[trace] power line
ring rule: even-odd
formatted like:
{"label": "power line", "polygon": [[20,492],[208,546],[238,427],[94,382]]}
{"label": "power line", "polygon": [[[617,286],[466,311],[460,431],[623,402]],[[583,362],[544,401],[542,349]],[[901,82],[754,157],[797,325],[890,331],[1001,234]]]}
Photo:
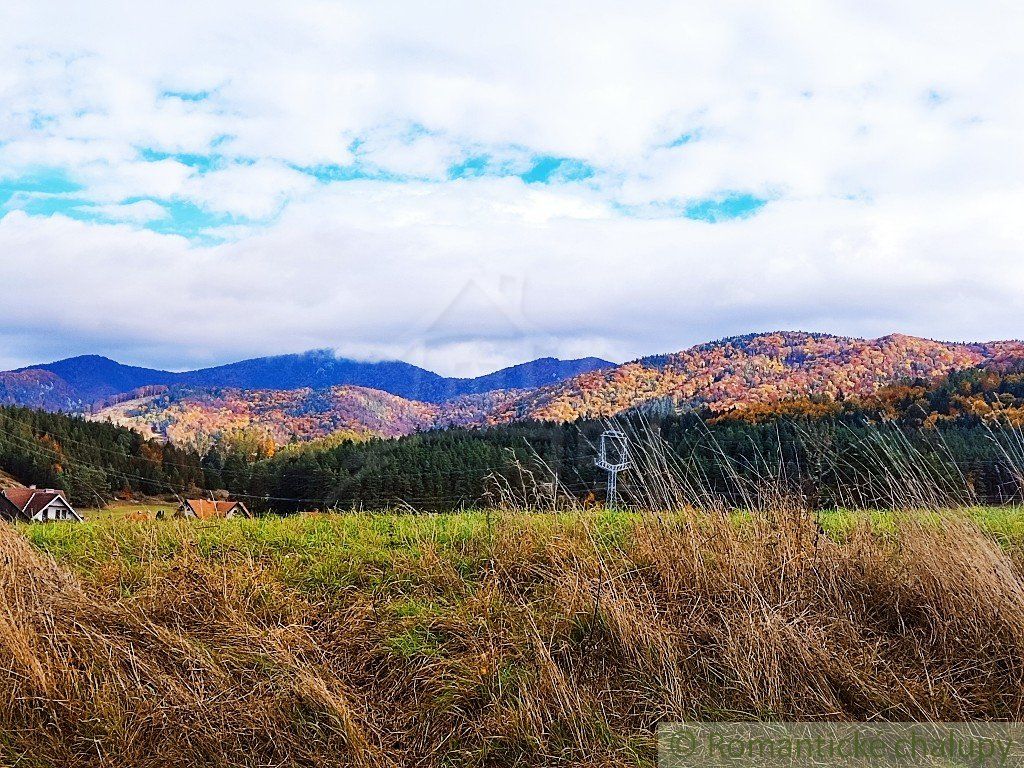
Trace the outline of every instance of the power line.
{"label": "power line", "polygon": [[[236,491],[231,494],[239,498],[271,502],[320,505],[330,508],[349,503],[355,505],[365,498],[370,504],[385,503],[392,498],[400,504],[440,504],[453,501],[464,502],[473,500],[471,493],[431,493],[425,489],[416,488],[416,493],[394,494],[383,487],[379,493],[372,488],[377,484],[388,486],[387,476],[379,480],[369,473],[394,468],[400,471],[400,478],[428,477],[473,476],[485,481],[488,472],[499,472],[504,480],[515,483],[517,474],[521,482],[529,471],[543,474],[544,468],[525,468],[507,463],[500,466],[486,466],[462,470],[446,470],[406,471],[394,465],[402,457],[389,456],[381,466],[371,466],[366,463],[344,478],[329,470],[322,479],[334,486],[334,493],[325,497],[281,496]],[[149,462],[158,468],[175,467],[193,472],[204,472],[202,465],[190,466],[142,454],[117,450],[60,435],[0,412],[0,430],[14,440],[38,452],[47,452],[59,461],[96,471],[110,477],[135,480],[148,486],[185,494],[186,489],[161,478],[148,477],[112,467],[101,466],[57,451],[33,439],[42,436],[50,437],[56,443],[82,446],[89,451],[112,455],[126,461]],[[725,457],[730,465],[753,469],[767,458],[757,448],[755,456]],[[567,465],[579,472],[581,459],[560,456],[549,460],[548,468],[560,468]],[[804,446],[808,442],[797,437],[787,438],[777,433],[771,447]],[[556,477],[554,485],[569,490],[592,489],[594,484],[584,481],[564,481]],[[254,478],[252,471],[220,469],[222,474],[252,482]],[[979,459],[955,463],[962,468],[992,465]],[[77,479],[98,497],[103,498],[86,476]],[[319,480],[317,476],[307,473],[299,477],[308,481]],[[145,444],[149,441],[139,434],[125,432]],[[614,504],[615,490],[609,482],[610,503]],[[703,446],[698,442],[692,445],[694,453]],[[197,484],[202,493],[214,492]],[[126,428],[109,425],[117,431]],[[514,445],[500,447],[514,450]],[[82,425],[94,423],[82,421]]]}

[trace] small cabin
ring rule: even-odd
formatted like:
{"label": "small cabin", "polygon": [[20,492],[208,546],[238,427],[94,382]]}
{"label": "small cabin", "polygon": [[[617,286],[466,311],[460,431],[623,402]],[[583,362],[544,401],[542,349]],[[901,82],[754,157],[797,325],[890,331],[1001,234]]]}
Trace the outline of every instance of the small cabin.
{"label": "small cabin", "polygon": [[185,499],[174,514],[175,518],[198,519],[206,520],[213,519],[251,518],[252,514],[241,501],[218,501],[203,499]]}
{"label": "small cabin", "polygon": [[38,489],[33,486],[28,488],[6,488],[0,491],[0,518],[8,521],[37,522],[60,521],[82,522],[83,518],[72,506],[61,489]]}

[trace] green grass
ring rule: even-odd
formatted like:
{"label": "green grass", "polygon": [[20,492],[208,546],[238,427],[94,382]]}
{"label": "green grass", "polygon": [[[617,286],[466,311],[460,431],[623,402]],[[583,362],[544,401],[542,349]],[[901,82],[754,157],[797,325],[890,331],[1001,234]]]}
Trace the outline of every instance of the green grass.
{"label": "green grass", "polygon": [[168,516],[174,513],[178,505],[178,501],[154,501],[136,502],[118,501],[101,508],[81,508],[77,510],[88,522],[112,521],[123,520],[136,513],[141,511],[151,518],[155,517],[158,510],[163,510]]}
{"label": "green grass", "polygon": [[[349,588],[384,587],[401,595],[414,595],[421,585],[417,563],[429,571],[429,558],[441,559],[460,580],[477,581],[493,556],[493,533],[499,524],[541,547],[562,538],[579,537],[584,531],[596,548],[605,551],[628,548],[640,516],[636,513],[598,510],[581,513],[506,515],[496,512],[464,512],[444,514],[362,513],[318,514],[222,521],[132,521],[124,518],[138,508],[153,512],[168,505],[119,504],[88,515],[85,524],[55,523],[22,526],[31,543],[86,575],[120,562],[132,572],[156,568],[184,550],[211,562],[254,561],[271,565],[284,583],[316,595],[338,594]],[[925,520],[942,515],[963,514],[972,519],[1006,549],[1024,549],[1024,512],[1019,508],[985,507],[944,512],[834,511],[817,513],[817,520],[826,534],[837,540],[845,537],[863,519],[879,534],[892,533],[906,514]],[[742,528],[750,513],[735,512],[733,522]]]}
{"label": "green grass", "polygon": [[[580,513],[320,514],[221,521],[124,519],[139,505],[120,505],[83,523],[19,525],[26,539],[80,576],[74,580],[8,530],[7,557],[33,579],[7,580],[8,604],[25,614],[0,629],[27,628],[6,646],[24,650],[52,633],[52,644],[37,651],[47,664],[69,659],[57,681],[71,681],[49,697],[81,708],[68,722],[76,746],[101,722],[122,755],[139,744],[176,756],[191,743],[205,757],[273,729],[283,751],[265,764],[325,764],[350,741],[346,723],[357,724],[395,765],[577,764],[630,767],[653,764],[653,724],[660,719],[754,718],[819,719],[1018,719],[1024,708],[1019,682],[1023,603],[1016,578],[1024,559],[1024,513],[1018,508],[980,508],[925,512],[839,510],[819,513],[814,520],[838,545],[823,544],[811,519],[782,511],[759,519],[749,512],[643,514],[597,510]],[[24,696],[24,680],[43,665],[12,652],[8,690]],[[117,724],[134,721],[138,701],[158,716],[122,735]],[[50,701],[42,696],[18,715],[41,717]],[[213,690],[213,716],[188,719]],[[30,737],[65,735],[43,720]],[[285,760],[307,748],[317,759]],[[187,764],[244,764],[194,758]],[[967,517],[979,528],[943,519]]]}
{"label": "green grass", "polygon": [[[492,529],[501,513],[467,512],[444,514],[370,514],[348,513],[260,517],[248,520],[210,521],[129,521],[126,516],[142,505],[121,505],[87,516],[85,524],[24,525],[25,533],[36,546],[86,571],[114,558],[155,559],[179,551],[186,539],[202,556],[214,560],[227,557],[280,560],[288,567],[289,559],[302,561],[311,568],[314,563],[324,577],[346,571],[345,564],[357,562],[364,566],[387,566],[397,553],[414,557],[428,550],[444,552],[458,562],[460,554],[468,558],[486,557]],[[586,523],[600,546],[610,548],[626,544],[636,517],[633,513],[600,511],[585,514]],[[569,513],[503,517],[503,525],[519,525],[544,538],[557,537],[572,529],[581,516]],[[160,505],[147,505],[152,512]]]}
{"label": "green grass", "polygon": [[1024,545],[1024,507],[995,507],[989,506],[940,511],[924,511],[912,513],[883,510],[866,511],[854,510],[839,510],[818,512],[816,518],[827,534],[834,538],[844,537],[861,521],[868,519],[873,530],[882,534],[894,532],[901,517],[911,513],[916,519],[935,520],[953,514],[965,516],[975,522],[982,530],[996,538],[1004,548],[1018,548]]}
{"label": "green grass", "polygon": [[416,627],[403,631],[388,638],[385,644],[390,651],[404,660],[410,660],[418,658],[428,658],[442,655],[443,649],[443,641],[433,632],[429,629],[421,627]]}

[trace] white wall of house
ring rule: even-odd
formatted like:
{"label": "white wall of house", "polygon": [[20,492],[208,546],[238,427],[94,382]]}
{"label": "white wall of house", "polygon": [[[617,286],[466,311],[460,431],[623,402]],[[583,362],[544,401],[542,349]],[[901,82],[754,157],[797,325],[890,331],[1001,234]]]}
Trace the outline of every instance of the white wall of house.
{"label": "white wall of house", "polygon": [[67,520],[76,521],[79,519],[66,502],[58,496],[32,518],[35,521],[55,521]]}

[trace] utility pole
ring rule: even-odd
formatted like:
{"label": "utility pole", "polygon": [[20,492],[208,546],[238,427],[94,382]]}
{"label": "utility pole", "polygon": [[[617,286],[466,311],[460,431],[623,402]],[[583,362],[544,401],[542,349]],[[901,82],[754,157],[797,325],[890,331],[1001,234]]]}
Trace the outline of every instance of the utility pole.
{"label": "utility pole", "polygon": [[631,465],[628,438],[624,432],[614,429],[609,429],[602,433],[600,437],[598,455],[595,461],[596,466],[608,472],[607,495],[606,505],[612,510],[618,506],[617,480],[617,473],[626,469]]}

